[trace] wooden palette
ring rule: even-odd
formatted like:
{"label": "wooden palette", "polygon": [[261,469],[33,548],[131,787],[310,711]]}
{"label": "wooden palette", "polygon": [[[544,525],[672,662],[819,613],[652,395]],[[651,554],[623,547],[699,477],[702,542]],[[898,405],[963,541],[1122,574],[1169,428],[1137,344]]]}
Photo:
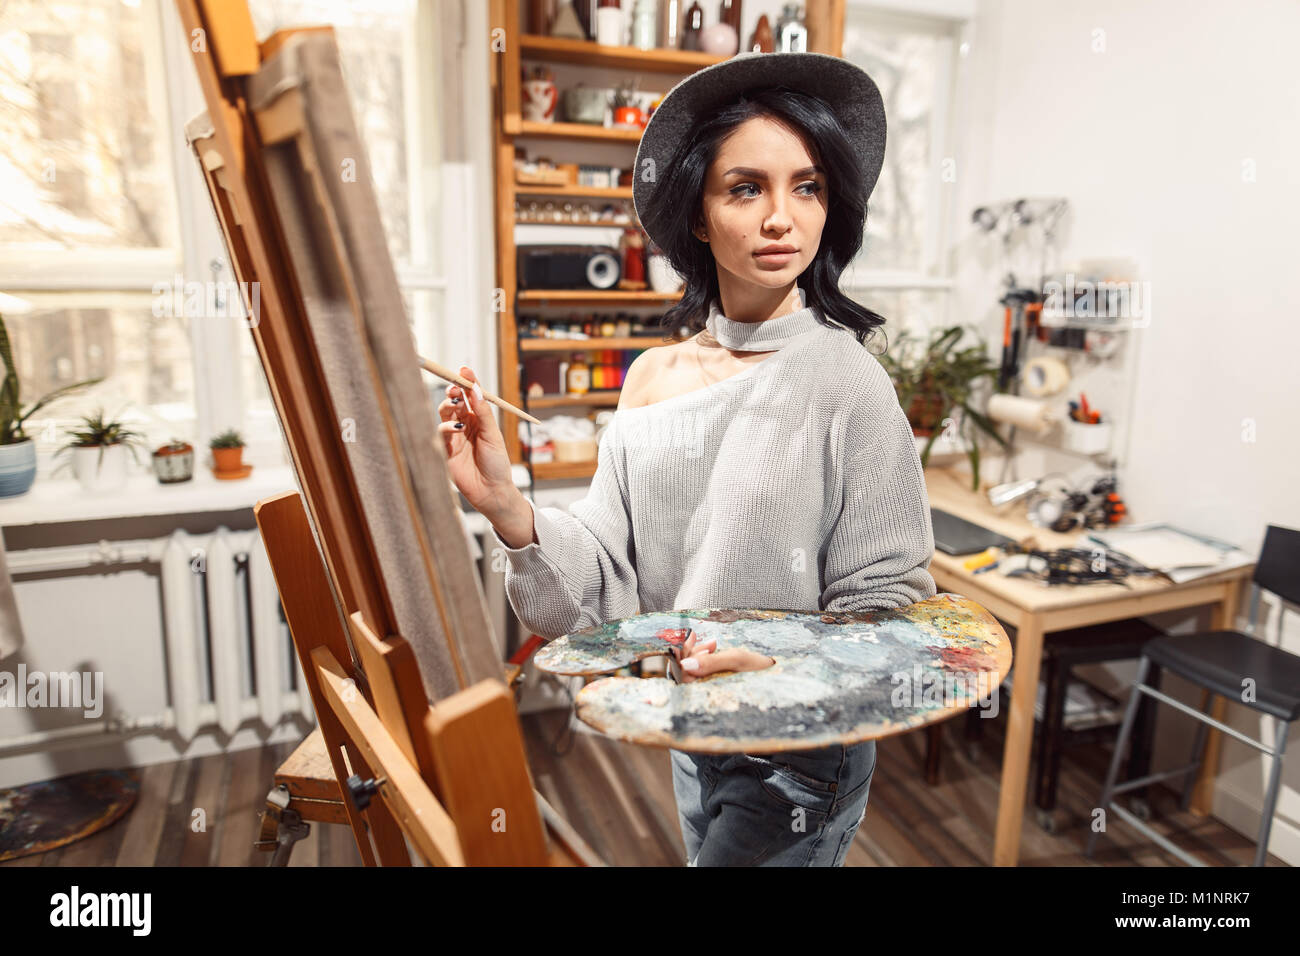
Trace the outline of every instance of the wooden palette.
{"label": "wooden palette", "polygon": [[640,744],[706,753],[775,752],[855,743],[888,736],[950,717],[994,693],[1011,668],[1011,647],[1005,631],[987,610],[965,597],[942,592],[931,599],[900,608],[870,612],[803,612],[755,609],[703,609],[639,614],[561,637],[540,650],[534,659],[539,669],[555,674],[592,676],[612,672],[644,658],[671,654],[693,629],[698,641],[716,637],[718,650],[740,645],[777,659],[776,665],[760,671],[723,673],[680,684],[666,678],[606,677],[586,685],[576,697],[578,718],[611,737]]}

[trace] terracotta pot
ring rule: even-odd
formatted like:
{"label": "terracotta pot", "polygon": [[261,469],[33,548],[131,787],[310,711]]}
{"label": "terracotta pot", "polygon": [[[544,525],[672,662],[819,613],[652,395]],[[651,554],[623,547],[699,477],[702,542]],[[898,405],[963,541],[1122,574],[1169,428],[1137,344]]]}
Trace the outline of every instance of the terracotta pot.
{"label": "terracotta pot", "polygon": [[943,402],[941,397],[934,395],[915,395],[912,400],[907,411],[907,418],[913,429],[914,434],[918,437],[928,437],[942,424]]}
{"label": "terracotta pot", "polygon": [[216,471],[228,473],[237,471],[242,468],[242,460],[243,446],[234,448],[225,448],[211,449]]}

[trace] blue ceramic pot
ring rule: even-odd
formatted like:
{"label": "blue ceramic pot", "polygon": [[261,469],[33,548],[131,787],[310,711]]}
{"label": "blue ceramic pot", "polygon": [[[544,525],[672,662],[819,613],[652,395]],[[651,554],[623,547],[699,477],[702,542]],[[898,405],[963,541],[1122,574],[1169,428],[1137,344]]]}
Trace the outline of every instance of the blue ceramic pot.
{"label": "blue ceramic pot", "polygon": [[36,473],[36,459],[35,442],[29,438],[16,443],[0,445],[0,497],[12,497],[26,493],[32,486]]}

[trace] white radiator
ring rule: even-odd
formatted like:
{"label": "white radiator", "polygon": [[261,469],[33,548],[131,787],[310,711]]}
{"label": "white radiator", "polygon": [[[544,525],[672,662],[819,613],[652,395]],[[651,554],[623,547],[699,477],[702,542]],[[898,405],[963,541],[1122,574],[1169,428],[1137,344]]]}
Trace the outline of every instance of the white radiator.
{"label": "white radiator", "polygon": [[[247,720],[260,719],[268,730],[290,715],[300,715],[313,725],[315,718],[309,692],[296,658],[268,559],[258,530],[232,531],[223,526],[208,534],[196,535],[178,530],[167,537],[14,551],[7,554],[11,575],[71,570],[91,570],[114,565],[149,562],[160,566],[170,706],[165,713],[152,716],[128,713],[104,715],[121,729],[175,730],[187,743],[201,730],[214,726],[231,735]],[[7,749],[37,742],[35,737],[63,738],[104,732],[104,728],[72,728],[37,733],[5,741]]]}
{"label": "white radiator", "polygon": [[[196,536],[179,530],[159,542],[171,700],[177,732],[186,740],[211,721],[230,735],[248,718],[255,715],[270,729],[289,713],[300,713],[315,722],[309,691],[298,666],[287,626],[283,623],[276,586],[260,535],[256,530],[234,532],[222,527],[208,535]],[[246,580],[238,574],[241,558],[246,569]],[[211,702],[206,701],[210,681]]]}
{"label": "white radiator", "polygon": [[[109,714],[98,725],[41,730],[0,740],[0,754],[54,745],[75,746],[103,733],[176,732],[187,744],[198,732],[216,726],[229,736],[246,721],[259,719],[268,731],[288,716],[299,715],[311,725],[316,722],[310,695],[281,612],[278,594],[266,552],[258,530],[232,531],[223,526],[210,533],[197,535],[178,530],[166,537],[9,551],[7,557],[11,575],[73,570],[93,571],[123,564],[156,563],[160,570],[170,707],[158,714],[134,713],[126,700],[123,713]],[[502,574],[491,570],[492,562],[482,560],[496,545],[487,521],[475,512],[461,514],[474,566],[479,572],[497,649],[503,657],[508,608]]]}

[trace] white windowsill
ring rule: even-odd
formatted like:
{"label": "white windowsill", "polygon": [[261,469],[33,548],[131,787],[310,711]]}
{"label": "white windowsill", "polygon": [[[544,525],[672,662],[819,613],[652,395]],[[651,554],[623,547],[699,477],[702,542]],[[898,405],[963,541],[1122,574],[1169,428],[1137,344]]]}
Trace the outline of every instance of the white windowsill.
{"label": "white windowsill", "polygon": [[251,507],[262,498],[298,488],[292,465],[281,464],[273,466],[255,466],[247,478],[229,481],[215,479],[208,468],[196,466],[194,478],[187,482],[168,485],[161,484],[152,474],[132,474],[122,491],[100,497],[87,494],[75,479],[68,477],[50,478],[39,475],[33,487],[24,495],[0,499],[0,527],[203,512],[238,510]]}

